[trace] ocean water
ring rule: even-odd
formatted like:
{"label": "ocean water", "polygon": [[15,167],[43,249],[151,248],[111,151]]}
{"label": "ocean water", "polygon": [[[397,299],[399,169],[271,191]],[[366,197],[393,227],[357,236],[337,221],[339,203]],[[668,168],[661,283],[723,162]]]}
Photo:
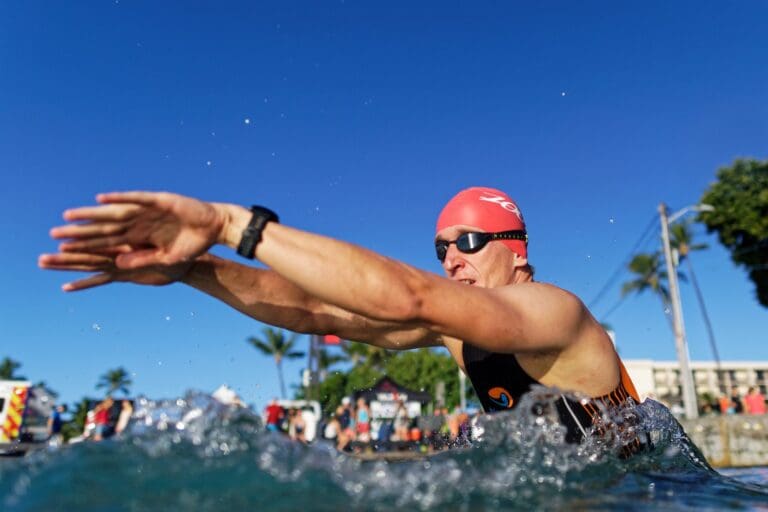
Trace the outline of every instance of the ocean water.
{"label": "ocean water", "polygon": [[[34,452],[22,458],[0,458],[0,511],[123,511],[374,510],[638,510],[768,510],[768,470],[764,468],[715,472],[694,447],[665,407],[651,401],[605,417],[607,434],[577,446],[563,443],[564,430],[552,412],[559,393],[542,387],[527,395],[513,412],[480,417],[475,428],[480,439],[467,446],[412,460],[396,462],[359,460],[322,443],[305,446],[265,431],[258,416],[251,411],[222,405],[204,394],[190,392],[183,398],[162,401],[140,400],[129,432],[124,437],[100,443],[87,443]],[[617,455],[618,449],[639,431],[652,437],[653,447],[626,459]]]}

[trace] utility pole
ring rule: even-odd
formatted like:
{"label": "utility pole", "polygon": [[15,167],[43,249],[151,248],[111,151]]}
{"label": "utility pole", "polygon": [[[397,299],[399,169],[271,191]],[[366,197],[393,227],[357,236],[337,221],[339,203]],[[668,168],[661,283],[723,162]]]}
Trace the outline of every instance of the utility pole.
{"label": "utility pole", "polygon": [[307,393],[307,399],[315,399],[316,395],[317,385],[319,378],[318,365],[319,367],[319,356],[318,352],[319,348],[319,336],[315,334],[311,334],[310,339],[308,355],[308,366],[307,370],[308,374]]}
{"label": "utility pole", "polygon": [[676,348],[680,370],[680,378],[682,386],[683,402],[685,413],[687,419],[694,419],[698,417],[698,411],[697,400],[692,373],[690,367],[690,361],[685,332],[676,270],[672,255],[669,236],[669,223],[666,205],[662,202],[659,206],[663,247],[667,270],[670,292],[670,299],[673,316],[673,326]]}

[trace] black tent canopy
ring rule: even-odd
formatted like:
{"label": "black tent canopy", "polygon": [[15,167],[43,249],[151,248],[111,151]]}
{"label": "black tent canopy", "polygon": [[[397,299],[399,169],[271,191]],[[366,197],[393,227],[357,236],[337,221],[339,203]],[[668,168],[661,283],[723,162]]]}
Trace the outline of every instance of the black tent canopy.
{"label": "black tent canopy", "polygon": [[404,402],[418,402],[421,404],[426,404],[431,401],[431,396],[429,392],[415,390],[407,388],[401,385],[388,376],[384,376],[371,387],[363,390],[359,390],[352,393],[355,400],[362,397],[369,403],[374,401],[381,402],[394,402],[401,400]]}

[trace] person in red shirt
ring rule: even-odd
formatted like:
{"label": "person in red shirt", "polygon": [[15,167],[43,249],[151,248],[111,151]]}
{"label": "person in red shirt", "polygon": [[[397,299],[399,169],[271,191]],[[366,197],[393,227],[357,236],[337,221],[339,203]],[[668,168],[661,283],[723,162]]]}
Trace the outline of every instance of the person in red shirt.
{"label": "person in red shirt", "polygon": [[111,409],[114,402],[111,397],[107,397],[105,400],[98,404],[94,410],[94,418],[95,430],[94,441],[100,441],[105,438],[109,427]]}
{"label": "person in red shirt", "polygon": [[747,394],[744,398],[744,402],[747,414],[758,415],[766,413],[766,404],[764,395],[762,395],[756,387],[750,387]]}
{"label": "person in red shirt", "polygon": [[277,402],[277,398],[273,398],[269,405],[266,407],[264,412],[266,427],[268,431],[276,432],[280,432],[280,424],[285,414],[283,409]]}

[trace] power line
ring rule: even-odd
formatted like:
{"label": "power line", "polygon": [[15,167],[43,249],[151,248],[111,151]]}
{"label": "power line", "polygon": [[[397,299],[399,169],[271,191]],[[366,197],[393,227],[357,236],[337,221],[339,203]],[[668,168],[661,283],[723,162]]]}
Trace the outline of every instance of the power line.
{"label": "power line", "polygon": [[625,301],[626,297],[626,296],[620,298],[602,317],[602,321],[604,321]]}
{"label": "power line", "polygon": [[625,259],[611,275],[605,284],[596,295],[589,304],[587,308],[592,309],[603,296],[615,283],[635,255],[637,251],[646,241],[646,239],[657,221],[655,213],[651,218],[647,226],[640,237],[631,250],[628,257]]}

